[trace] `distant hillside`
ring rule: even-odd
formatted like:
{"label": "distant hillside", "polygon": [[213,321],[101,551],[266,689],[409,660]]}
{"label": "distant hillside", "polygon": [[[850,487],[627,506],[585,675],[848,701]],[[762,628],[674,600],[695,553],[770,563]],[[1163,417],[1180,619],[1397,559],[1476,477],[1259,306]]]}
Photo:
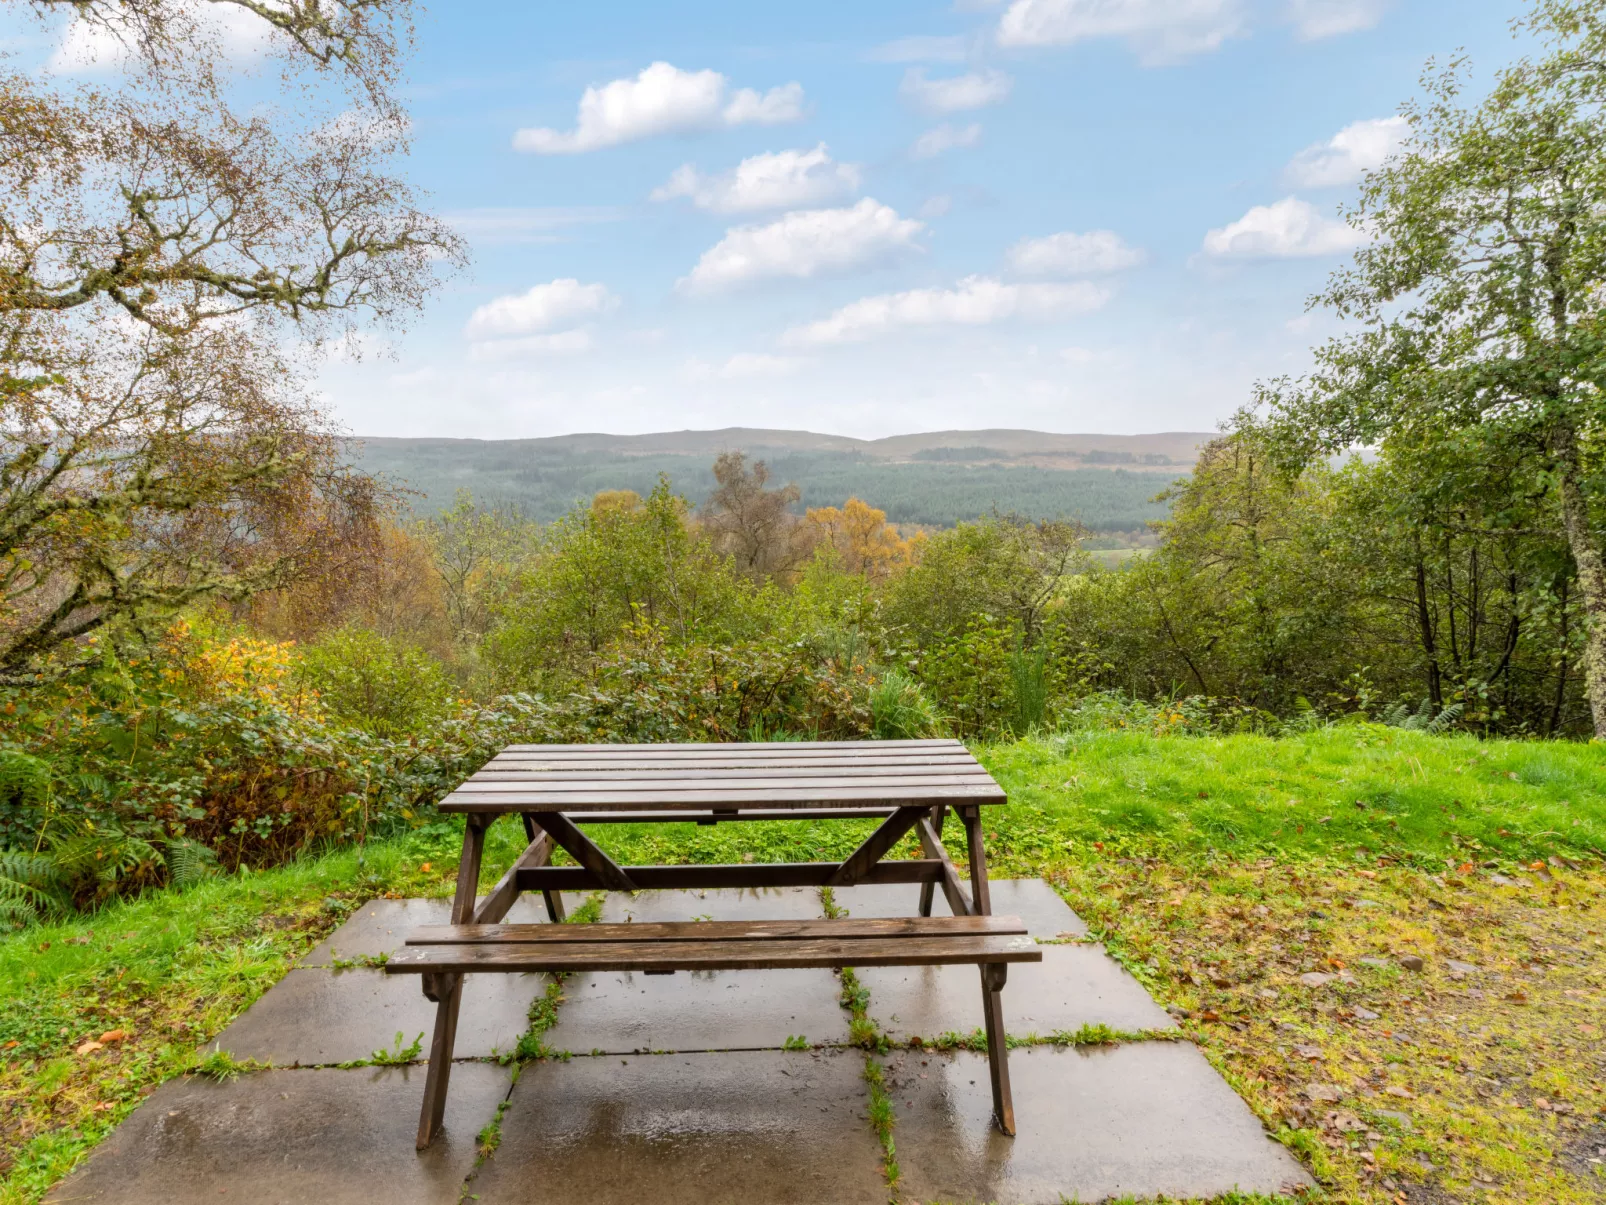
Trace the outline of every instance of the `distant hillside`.
{"label": "distant hillside", "polygon": [[629,488],[646,493],[662,472],[691,501],[700,505],[712,489],[711,463],[718,452],[736,448],[768,463],[776,482],[796,481],[803,493],[802,506],[833,505],[855,495],[886,511],[893,522],[944,527],[997,509],[1038,518],[1074,517],[1099,532],[1136,532],[1164,513],[1151,499],[1192,465],[1197,447],[1212,436],[1205,433],[1168,433],[1132,436],[1071,435],[1015,430],[945,431],[866,440],[796,431],[732,428],[629,436],[594,434],[502,441],[373,437],[353,442],[358,463],[416,491],[414,509],[427,514],[449,505],[458,489],[468,489],[483,503],[513,506],[536,519],[548,522],[603,489]]}

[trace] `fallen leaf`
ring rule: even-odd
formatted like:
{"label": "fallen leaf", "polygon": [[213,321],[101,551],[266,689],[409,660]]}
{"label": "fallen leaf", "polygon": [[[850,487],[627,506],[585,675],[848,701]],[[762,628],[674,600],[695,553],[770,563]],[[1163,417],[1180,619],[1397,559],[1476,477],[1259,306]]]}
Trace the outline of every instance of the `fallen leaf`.
{"label": "fallen leaf", "polygon": [[432,869],[432,863],[426,861],[420,864],[419,869],[421,873],[429,873]]}
{"label": "fallen leaf", "polygon": [[129,1035],[127,1031],[120,1028],[107,1031],[100,1036],[99,1042],[104,1045],[120,1042],[127,1038]]}
{"label": "fallen leaf", "polygon": [[103,1049],[103,1045],[99,1042],[95,1041],[86,1041],[76,1048],[75,1053],[80,1056],[85,1056],[99,1050]]}
{"label": "fallen leaf", "polygon": [[12,1049],[16,1047],[21,1043],[17,1040],[9,1040],[4,1045],[3,1049]]}
{"label": "fallen leaf", "polygon": [[1219,1013],[1213,1010],[1206,1009],[1201,1011],[1198,1015],[1200,1020],[1207,1022],[1219,1022],[1221,1019]]}

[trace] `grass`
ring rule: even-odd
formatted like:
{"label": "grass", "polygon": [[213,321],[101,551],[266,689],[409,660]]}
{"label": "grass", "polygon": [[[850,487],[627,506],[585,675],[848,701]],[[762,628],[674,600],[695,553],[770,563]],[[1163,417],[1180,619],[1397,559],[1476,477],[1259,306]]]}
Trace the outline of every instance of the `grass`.
{"label": "grass", "polygon": [[[1048,877],[1106,945],[1172,1013],[1272,1131],[1318,1176],[1333,1201],[1397,1204],[1401,1190],[1502,1202],[1597,1202],[1605,1185],[1595,1151],[1606,1146],[1606,1046],[1600,1012],[1606,980],[1606,756],[1601,747],[1445,738],[1359,725],[1282,738],[1163,736],[1123,731],[1079,732],[977,749],[1014,805],[987,814],[992,874]],[[194,1053],[357,906],[376,895],[449,895],[461,828],[443,820],[398,841],[307,860],[266,873],[217,878],[185,891],[155,893],[67,923],[34,928],[0,940],[0,1205],[34,1201],[162,1080],[191,1071],[227,1075],[247,1068]],[[842,858],[873,824],[801,823],[607,828],[599,839],[621,862],[791,861]],[[854,1014],[874,1107],[876,1052],[884,1047],[859,984],[844,976],[844,1004]],[[541,1038],[562,997],[557,982],[537,1002],[515,1060],[552,1054]],[[492,827],[483,878],[487,887],[523,846],[516,824]],[[1082,1044],[1146,1038],[1094,1030],[1034,1040]],[[883,1137],[889,1178],[897,1177],[890,1122]],[[956,861],[965,856],[956,824],[947,833]],[[1422,955],[1422,971],[1404,970],[1401,956]]]}
{"label": "grass", "polygon": [[196,1051],[285,973],[292,964],[363,902],[382,894],[436,894],[442,885],[438,874],[423,872],[413,842],[394,842],[312,858],[264,873],[221,876],[182,891],[153,892],[68,922],[31,927],[0,942],[0,1203],[34,1202],[162,1081],[190,1071],[226,1078],[252,1068],[221,1055],[198,1056]]}

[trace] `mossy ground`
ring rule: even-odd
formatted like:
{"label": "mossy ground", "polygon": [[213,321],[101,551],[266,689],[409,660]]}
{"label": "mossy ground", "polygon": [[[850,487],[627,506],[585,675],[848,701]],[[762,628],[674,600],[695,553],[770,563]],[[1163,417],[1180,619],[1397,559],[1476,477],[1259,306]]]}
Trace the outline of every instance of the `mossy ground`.
{"label": "mossy ground", "polygon": [[[1293,737],[1162,737],[1126,732],[1073,734],[977,751],[1011,794],[1012,806],[988,815],[993,875],[1047,877],[1219,1067],[1273,1132],[1302,1158],[1334,1202],[1594,1202],[1606,1195],[1606,1105],[1606,750],[1592,746],[1443,739],[1373,728],[1339,728]],[[439,823],[358,854],[350,850],[115,905],[70,923],[33,928],[0,940],[0,1205],[35,1201],[162,1080],[195,1068],[195,1052],[366,898],[449,894],[459,840],[454,824]],[[608,829],[601,839],[622,861],[812,860],[845,855],[870,826],[801,823]],[[515,824],[497,824],[488,843],[487,885],[521,845]],[[120,1028],[127,1035],[79,1055],[82,1045]],[[1400,965],[1407,954],[1424,959],[1421,972]],[[1333,976],[1312,987],[1301,976]]]}

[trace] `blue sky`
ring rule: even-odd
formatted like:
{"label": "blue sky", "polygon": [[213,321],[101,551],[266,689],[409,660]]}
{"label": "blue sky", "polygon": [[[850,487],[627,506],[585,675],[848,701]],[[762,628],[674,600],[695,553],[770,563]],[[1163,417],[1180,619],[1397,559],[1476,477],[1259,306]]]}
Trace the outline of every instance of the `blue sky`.
{"label": "blue sky", "polygon": [[1481,84],[1516,51],[1507,27],[1516,0],[1038,0],[780,4],[592,2],[584,4],[438,4],[422,16],[407,95],[414,123],[410,175],[472,241],[475,263],[398,336],[374,341],[361,361],[328,364],[319,382],[340,420],[360,434],[508,437],[753,425],[875,436],[917,430],[1006,426],[1107,433],[1210,428],[1245,401],[1255,380],[1300,370],[1331,322],[1304,307],[1355,237],[1334,215],[1398,130],[1384,121],[1414,92],[1425,59],[1467,49]]}

